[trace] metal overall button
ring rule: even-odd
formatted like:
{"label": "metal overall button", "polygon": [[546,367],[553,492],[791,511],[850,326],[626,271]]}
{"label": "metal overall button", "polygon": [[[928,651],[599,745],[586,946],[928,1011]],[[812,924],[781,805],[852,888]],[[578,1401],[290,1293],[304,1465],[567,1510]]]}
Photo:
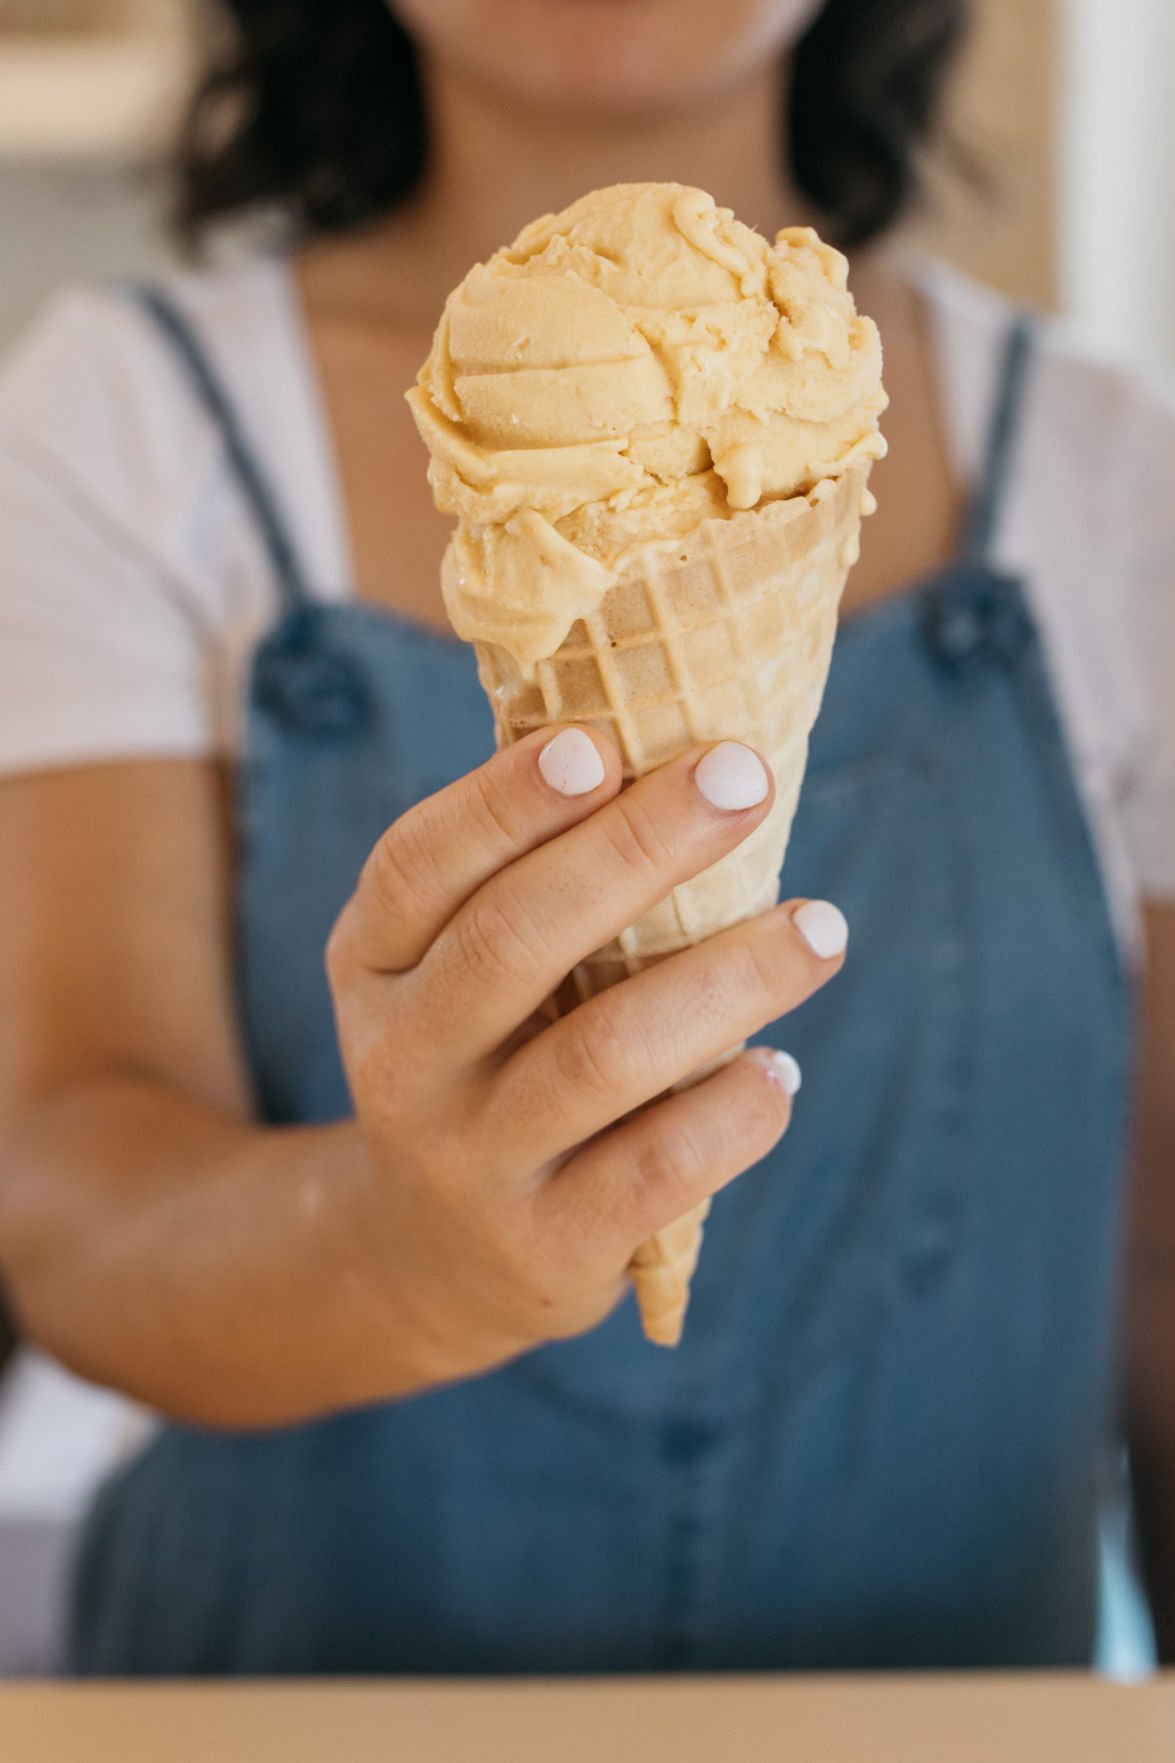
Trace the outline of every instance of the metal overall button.
{"label": "metal overall button", "polygon": [[1010,665],[1019,657],[1031,637],[1032,626],[1023,602],[1023,590],[1019,579],[980,566],[951,576],[928,596],[923,617],[923,634],[933,656],[948,670],[962,674],[988,664]]}
{"label": "metal overall button", "polygon": [[278,632],[258,653],[254,675],[254,697],[259,708],[286,731],[312,739],[333,740],[348,738],[358,732],[368,717],[368,692],[361,674],[352,657],[337,649],[318,646],[312,625],[300,619]]}

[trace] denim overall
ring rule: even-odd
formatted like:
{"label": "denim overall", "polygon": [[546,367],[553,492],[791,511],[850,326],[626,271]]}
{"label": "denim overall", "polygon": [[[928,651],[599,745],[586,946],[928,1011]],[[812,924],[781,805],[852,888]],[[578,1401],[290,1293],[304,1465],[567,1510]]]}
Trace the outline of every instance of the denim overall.
{"label": "denim overall", "polygon": [[[1090,1661],[1096,1619],[1098,1491],[1112,1440],[1112,1359],[1130,998],[1023,585],[991,562],[1031,356],[1029,329],[1014,328],[995,394],[989,453],[958,562],[907,592],[844,621],[785,870],[784,892],[838,901],[854,932],[844,974],[762,1037],[796,1053],[806,1078],[782,1146],[716,1199],[681,1349],[647,1346],[631,1300],[595,1332],[460,1386],[276,1433],[230,1436],[171,1426],[100,1495],[78,1565],[73,1662],[83,1674],[518,1673],[807,1668],[1080,1666]],[[263,1118],[276,1123],[327,1121],[349,1111],[323,972],[322,945],[371,845],[397,815],[488,757],[493,736],[470,648],[374,605],[317,603],[260,467],[185,320],[154,293],[139,293],[224,438],[244,495],[264,533],[285,609],[254,658],[239,786],[239,1005]]]}

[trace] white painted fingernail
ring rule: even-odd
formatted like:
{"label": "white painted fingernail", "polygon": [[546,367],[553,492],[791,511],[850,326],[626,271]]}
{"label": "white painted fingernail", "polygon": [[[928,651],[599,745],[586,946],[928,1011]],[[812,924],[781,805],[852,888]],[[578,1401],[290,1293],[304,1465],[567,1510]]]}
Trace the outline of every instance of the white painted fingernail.
{"label": "white painted fingernail", "polygon": [[782,1050],[760,1047],[752,1050],[751,1057],[764,1068],[768,1076],[782,1087],[789,1097],[794,1097],[801,1088],[802,1076],[800,1066],[793,1056]]}
{"label": "white painted fingernail", "polygon": [[793,923],[814,953],[821,959],[830,959],[840,956],[846,950],[849,934],[847,920],[839,908],[828,901],[813,900],[804,903],[796,909],[793,915]]}
{"label": "white painted fingernail", "polygon": [[766,798],[770,786],[769,775],[762,761],[753,750],[739,743],[724,741],[715,746],[704,756],[695,769],[694,778],[699,791],[712,806],[723,811],[740,811],[756,806]]}
{"label": "white painted fingernail", "polygon": [[594,791],[605,779],[606,767],[597,747],[585,732],[576,728],[569,728],[560,732],[541,750],[538,762],[541,775],[547,784],[558,793],[566,797],[577,797]]}

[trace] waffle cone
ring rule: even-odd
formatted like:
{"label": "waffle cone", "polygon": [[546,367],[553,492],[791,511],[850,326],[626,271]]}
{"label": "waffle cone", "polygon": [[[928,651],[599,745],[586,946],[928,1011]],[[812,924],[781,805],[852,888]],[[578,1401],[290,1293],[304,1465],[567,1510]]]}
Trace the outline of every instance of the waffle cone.
{"label": "waffle cone", "polygon": [[[753,746],[773,768],[777,793],[771,813],[753,834],[724,859],[683,884],[612,942],[577,966],[555,1003],[563,1011],[671,954],[770,908],[777,901],[780,872],[806,765],[809,735],[824,693],[843,585],[855,559],[870,463],[865,461],[803,495],[702,525],[678,544],[642,547],[594,612],[575,624],[560,648],[526,679],[508,650],[477,645],[479,676],[493,709],[499,748],[553,722],[575,722],[603,731],[617,745],[629,781],[699,745],[732,738]],[[645,1243],[634,1256],[631,1271],[646,1336],[661,1345],[679,1343],[708,1201]],[[739,1054],[740,1045],[692,1074],[678,1088],[687,1088]]]}

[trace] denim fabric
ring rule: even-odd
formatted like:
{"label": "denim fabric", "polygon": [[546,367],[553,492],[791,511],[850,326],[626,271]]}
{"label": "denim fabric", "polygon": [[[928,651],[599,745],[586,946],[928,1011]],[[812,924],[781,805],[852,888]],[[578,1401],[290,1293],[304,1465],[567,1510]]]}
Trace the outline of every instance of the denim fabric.
{"label": "denim fabric", "polygon": [[[462,1386],[276,1434],[230,1437],[172,1427],[100,1496],[79,1567],[73,1657],[83,1673],[526,1672],[1065,1665],[1089,1662],[1096,1624],[1098,1482],[1107,1456],[1130,1000],[1023,585],[996,572],[975,549],[954,568],[843,624],[785,869],[784,892],[835,899],[854,932],[844,974],[761,1038],[795,1053],[806,1079],[783,1144],[715,1201],[682,1348],[669,1354],[644,1343],[631,1301],[598,1330]],[[278,1123],[330,1119],[348,1112],[322,964],[323,941],[371,845],[397,814],[487,757],[492,727],[468,648],[370,606],[305,604],[286,616],[257,655],[240,792],[240,1013],[265,1118]],[[1012,352],[988,482],[1013,441],[1006,410],[1025,363]]]}

